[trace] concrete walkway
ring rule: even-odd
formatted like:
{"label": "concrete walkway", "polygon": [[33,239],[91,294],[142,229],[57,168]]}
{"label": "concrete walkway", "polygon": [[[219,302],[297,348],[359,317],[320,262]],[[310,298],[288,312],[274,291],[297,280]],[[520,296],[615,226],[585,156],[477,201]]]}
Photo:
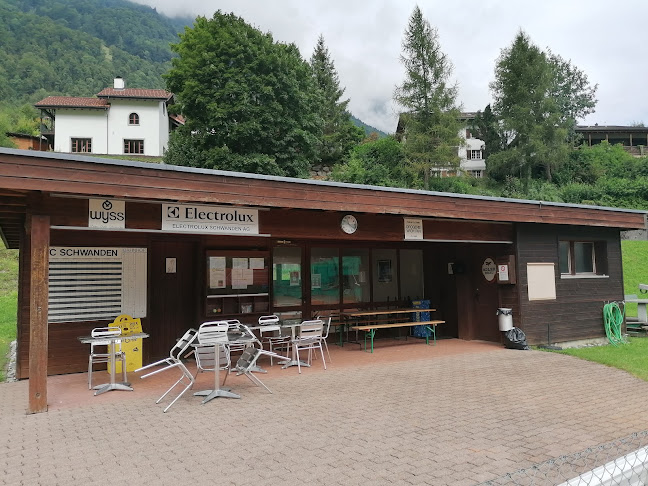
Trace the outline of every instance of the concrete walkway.
{"label": "concrete walkway", "polygon": [[[331,346],[333,361],[325,372],[318,361],[299,376],[296,368],[282,371],[276,366],[260,378],[275,392],[271,395],[242,377],[230,376],[228,383],[243,399],[218,399],[201,406],[199,397],[185,396],[166,414],[153,402],[172,381],[171,373],[156,380],[140,380],[131,374],[134,392],[111,392],[95,398],[87,388],[87,374],[49,377],[49,413],[26,415],[28,382],[0,384],[0,484],[14,485],[151,484],[269,485],[306,484],[349,485],[386,484],[473,485],[561,455],[570,454],[647,429],[648,384],[621,371],[573,358],[545,352],[507,350],[496,344],[443,340],[433,347],[411,340],[396,345],[378,344],[375,354],[360,352],[357,345]],[[209,388],[213,375],[201,374],[194,389]]]}

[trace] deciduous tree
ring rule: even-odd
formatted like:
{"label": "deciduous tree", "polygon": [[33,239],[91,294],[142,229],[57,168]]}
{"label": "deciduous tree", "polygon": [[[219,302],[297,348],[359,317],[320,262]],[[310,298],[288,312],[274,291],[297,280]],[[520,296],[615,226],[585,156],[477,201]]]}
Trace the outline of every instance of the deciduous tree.
{"label": "deciduous tree", "polygon": [[487,160],[487,173],[492,177],[503,181],[508,176],[519,177],[527,181],[534,177],[540,177],[552,182],[553,175],[567,160],[569,152],[569,141],[573,146],[575,139],[575,129],[577,120],[593,112],[596,102],[595,95],[597,86],[590,86],[586,75],[570,62],[550,51],[546,53],[532,43],[526,34],[520,30],[511,46],[502,50],[495,69],[495,81],[490,85],[494,98],[493,111],[499,120],[498,126],[503,130],[504,137],[501,152],[490,156]]}
{"label": "deciduous tree", "polygon": [[172,61],[172,68],[166,77],[168,89],[176,94],[180,111],[187,119],[186,125],[174,137],[166,160],[180,162],[184,159],[173,153],[176,149],[196,157],[186,164],[197,165],[208,163],[216,168],[230,168],[234,165],[248,171],[289,176],[305,177],[317,153],[317,143],[321,128],[321,120],[318,115],[319,93],[309,64],[303,60],[295,44],[275,43],[270,33],[263,33],[232,14],[224,14],[219,11],[210,19],[198,17],[192,28],[187,28],[172,49],[178,55]]}
{"label": "deciduous tree", "polygon": [[353,183],[395,187],[412,187],[415,183],[412,173],[407,168],[403,145],[392,136],[380,138],[368,139],[352,149],[349,160],[343,164],[336,165],[332,175],[334,180]]}
{"label": "deciduous tree", "polygon": [[487,161],[487,170],[490,176],[502,180],[508,175],[518,176],[527,181],[541,172],[547,180],[551,181],[552,170],[560,166],[566,159],[568,152],[566,144],[567,128],[557,101],[551,94],[554,87],[554,70],[543,51],[533,44],[525,33],[520,30],[510,47],[503,49],[497,62],[495,70],[495,79],[490,85],[494,98],[494,111],[501,121],[505,137],[506,149],[499,153],[489,157]]}

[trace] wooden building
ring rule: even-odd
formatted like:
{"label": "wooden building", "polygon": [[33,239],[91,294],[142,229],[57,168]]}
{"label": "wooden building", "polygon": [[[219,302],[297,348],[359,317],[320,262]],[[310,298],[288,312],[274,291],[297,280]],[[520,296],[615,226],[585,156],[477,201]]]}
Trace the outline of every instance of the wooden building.
{"label": "wooden building", "polygon": [[641,126],[615,126],[596,125],[592,126],[576,126],[575,133],[581,135],[584,143],[590,146],[599,144],[605,141],[612,145],[621,144],[625,150],[635,157],[643,157],[648,155],[648,128]]}
{"label": "wooden building", "polygon": [[605,301],[623,299],[620,230],[645,228],[646,213],[638,211],[304,180],[53,153],[0,149],[0,235],[8,248],[20,248],[17,376],[30,379],[30,407],[33,412],[46,407],[46,376],[87,370],[88,348],[76,339],[124,312],[142,319],[143,330],[152,336],[144,342],[144,363],[166,355],[178,336],[205,321],[231,316],[253,323],[260,314],[273,313],[306,318],[319,311],[409,305],[410,300],[427,298],[437,310],[434,318],[446,321],[438,330],[439,335],[467,340],[502,341],[496,310],[501,307],[512,308],[514,325],[524,330],[530,345],[603,337],[602,308]]}
{"label": "wooden building", "polygon": [[14,143],[16,148],[26,150],[33,150],[46,151],[50,149],[49,143],[46,137],[12,132],[7,132],[6,134],[10,140]]}

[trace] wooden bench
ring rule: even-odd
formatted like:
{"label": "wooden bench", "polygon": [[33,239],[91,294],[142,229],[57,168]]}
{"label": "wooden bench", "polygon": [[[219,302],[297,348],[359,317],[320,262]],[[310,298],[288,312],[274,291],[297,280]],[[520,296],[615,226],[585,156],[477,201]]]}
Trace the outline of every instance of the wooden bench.
{"label": "wooden bench", "polygon": [[[439,320],[433,320],[431,321],[415,321],[401,322],[382,324],[371,324],[352,326],[351,329],[365,331],[365,352],[367,348],[366,340],[368,335],[371,340],[371,353],[373,353],[374,345],[375,330],[382,329],[406,327],[410,327],[419,325],[426,326],[428,330],[432,333],[434,339],[434,343],[436,346],[436,325],[445,323],[445,321]],[[426,336],[426,344],[429,344],[429,336]]]}
{"label": "wooden bench", "polygon": [[[417,322],[411,321],[412,317],[408,314],[415,314],[419,315],[426,312],[436,312],[435,308],[410,308],[379,309],[369,310],[346,310],[339,315],[344,319],[340,324],[347,332],[347,341],[349,328],[355,330],[357,340],[357,331],[362,327],[373,328],[379,328],[383,325],[388,325],[388,327],[404,327],[418,325]],[[340,341],[339,345],[343,346],[342,334],[340,334]],[[366,347],[366,335],[365,337],[365,349]]]}
{"label": "wooden bench", "polygon": [[626,331],[629,335],[636,336],[644,336],[648,334],[648,322],[639,321],[637,317],[626,317]]}

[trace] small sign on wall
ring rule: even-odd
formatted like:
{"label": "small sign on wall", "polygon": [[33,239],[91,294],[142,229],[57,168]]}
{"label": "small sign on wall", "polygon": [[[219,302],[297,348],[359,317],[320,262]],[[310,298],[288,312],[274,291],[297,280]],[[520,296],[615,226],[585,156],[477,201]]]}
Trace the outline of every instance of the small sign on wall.
{"label": "small sign on wall", "polygon": [[404,218],[404,240],[423,240],[423,224],[422,219]]}
{"label": "small sign on wall", "polygon": [[482,265],[482,273],[484,277],[488,282],[492,282],[496,275],[497,271],[497,267],[495,263],[492,258],[486,258]]}
{"label": "small sign on wall", "polygon": [[259,234],[259,211],[254,209],[241,208],[225,206],[214,206],[179,204],[162,204],[162,230],[166,231],[183,233],[257,235]]}
{"label": "small sign on wall", "polygon": [[110,199],[89,199],[89,208],[88,227],[93,228],[106,228],[121,229],[125,228],[125,201]]}
{"label": "small sign on wall", "polygon": [[166,258],[166,273],[169,274],[175,274],[176,272],[176,258]]}

